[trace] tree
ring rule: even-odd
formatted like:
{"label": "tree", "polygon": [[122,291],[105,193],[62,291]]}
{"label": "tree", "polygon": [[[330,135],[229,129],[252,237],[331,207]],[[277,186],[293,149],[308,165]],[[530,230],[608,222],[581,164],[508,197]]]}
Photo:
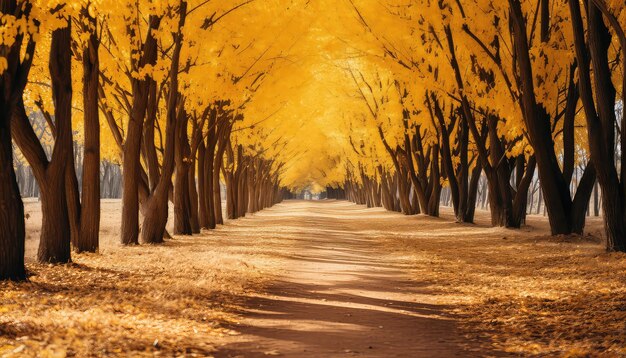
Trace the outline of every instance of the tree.
{"label": "tree", "polygon": [[82,53],[83,73],[82,82],[83,86],[84,136],[84,150],[82,188],[79,237],[75,245],[77,251],[97,252],[99,244],[100,202],[100,123],[98,103],[99,99],[98,90],[98,85],[100,73],[99,66],[99,44],[97,18],[90,13],[89,4],[81,9],[82,30],[89,37]]}
{"label": "tree", "polygon": [[[149,89],[152,82],[151,78],[144,76],[138,78],[134,77],[131,79],[132,93],[132,104],[126,137],[123,147],[123,198],[121,236],[121,243],[126,244],[139,244],[139,178],[141,166],[140,159],[140,151],[143,125],[146,114],[148,103]],[[136,76],[144,68],[155,64],[157,57],[157,41],[154,35],[154,31],[158,30],[161,22],[161,15],[149,15],[148,28],[145,41],[139,47],[134,47],[131,51],[131,70]],[[137,19],[136,23],[127,24],[127,35],[133,40],[141,33],[138,16],[131,16],[132,19]],[[130,4],[127,9],[133,12],[139,11]]]}
{"label": "tree", "polygon": [[[16,29],[19,23],[23,23],[27,21],[30,9],[26,7],[19,7],[16,0],[1,0],[0,9],[3,20],[8,22],[9,17],[15,21],[12,26],[16,36],[11,39],[6,39],[0,47],[0,178],[3,184],[0,189],[0,243],[0,279],[22,280],[26,278],[26,273],[24,265],[24,243],[25,235],[24,210],[15,175],[11,141],[12,117],[17,108],[26,85],[35,47],[33,38],[26,40],[24,34],[18,35]],[[24,46],[26,57],[20,58]]]}
{"label": "tree", "polygon": [[[624,205],[626,201],[626,158],[622,155],[620,175],[618,173],[615,157],[615,135],[617,131],[621,134],[620,150],[621,154],[626,148],[626,120],[622,117],[621,130],[618,128],[615,107],[617,90],[612,80],[610,45],[613,32],[618,39],[621,48],[622,80],[626,82],[626,57],[626,39],[624,35],[624,29],[611,10],[607,5],[603,0],[586,1],[587,36],[585,39],[585,28],[579,2],[570,0],[569,5],[572,22],[576,57],[578,65],[580,95],[586,117],[590,154],[595,167],[602,192],[602,198],[607,247],[611,251],[626,251],[626,230]],[[622,82],[622,107],[626,102],[625,87]],[[612,33],[605,22],[605,17],[611,25]],[[622,10],[626,7],[622,4]]]}
{"label": "tree", "polygon": [[[142,226],[142,242],[147,243],[159,243],[163,241],[168,214],[168,195],[175,166],[176,134],[185,129],[187,122],[183,119],[187,116],[184,105],[184,100],[179,91],[178,79],[180,63],[180,57],[183,41],[183,35],[182,30],[185,24],[187,13],[187,2],[181,0],[176,13],[179,19],[178,24],[172,34],[174,45],[171,62],[169,92],[166,117],[165,142],[161,175],[157,185],[147,202],[145,216]],[[184,125],[184,129],[178,129]]]}
{"label": "tree", "polygon": [[[519,75],[520,105],[529,139],[534,150],[543,192],[543,196],[547,210],[553,235],[575,233],[582,233],[584,226],[585,214],[595,179],[596,171],[594,166],[590,163],[585,171],[575,197],[572,199],[569,189],[569,184],[559,166],[552,135],[550,115],[545,105],[537,100],[535,89],[533,69],[527,35],[526,18],[523,13],[519,0],[510,0],[511,29],[515,48],[517,69]],[[543,6],[541,11],[545,11],[541,18],[541,42],[546,43],[550,40],[548,6]]]}
{"label": "tree", "polygon": [[27,114],[23,99],[19,99],[13,115],[12,137],[28,161],[32,168],[41,190],[41,201],[43,218],[38,256],[39,262],[62,263],[69,262],[71,258],[70,249],[70,227],[68,207],[65,189],[65,176],[67,159],[73,149],[71,122],[72,93],[71,59],[71,26],[69,9],[65,5],[58,8],[52,9],[49,16],[60,21],[49,21],[53,24],[50,45],[48,66],[51,83],[52,98],[54,103],[54,121],[51,125],[55,140],[52,156],[48,159],[44,150],[32,127]]}

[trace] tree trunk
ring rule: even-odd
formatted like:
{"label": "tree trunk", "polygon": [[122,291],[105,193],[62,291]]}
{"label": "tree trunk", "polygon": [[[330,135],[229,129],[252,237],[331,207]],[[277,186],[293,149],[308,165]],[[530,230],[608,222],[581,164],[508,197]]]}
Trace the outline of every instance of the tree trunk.
{"label": "tree trunk", "polygon": [[62,176],[55,178],[50,178],[47,183],[41,186],[41,196],[42,222],[40,242],[37,258],[39,262],[46,263],[65,263],[71,261],[70,250],[70,227],[66,197],[64,177]]}
{"label": "tree trunk", "polygon": [[174,234],[179,235],[192,235],[191,218],[191,200],[189,190],[189,165],[187,162],[190,154],[189,139],[187,133],[187,119],[185,115],[181,117],[183,123],[177,125],[175,156],[176,166],[176,177],[174,185]]}
{"label": "tree trunk", "polygon": [[181,159],[181,163],[177,163],[176,168],[176,176],[174,184],[174,235],[192,235],[191,220],[191,202],[189,190],[189,179],[188,174],[189,174],[187,165]]}
{"label": "tree trunk", "polygon": [[65,263],[71,261],[70,242],[71,235],[68,208],[66,197],[66,168],[68,160],[73,148],[71,123],[72,97],[71,64],[71,25],[69,20],[67,26],[53,31],[50,53],[49,67],[51,76],[53,98],[55,105],[55,123],[56,136],[52,160],[45,170],[45,179],[40,182],[41,191],[42,221],[41,235],[38,253],[38,261],[45,263]]}
{"label": "tree trunk", "polygon": [[83,94],[84,116],[84,148],[80,228],[80,232],[75,247],[78,252],[97,252],[99,244],[100,208],[100,129],[98,101],[99,61],[98,49],[99,43],[96,33],[97,20],[90,16],[85,8],[83,12],[92,27],[87,47],[83,53]]}
{"label": "tree trunk", "polygon": [[[571,234],[579,223],[574,222],[577,212],[569,190],[569,184],[565,180],[561,171],[554,147],[549,112],[535,97],[533,68],[531,62],[525,20],[519,0],[509,0],[511,11],[511,26],[517,58],[517,68],[519,73],[521,93],[520,104],[528,132],[528,136],[535,152],[535,156],[543,193],[543,198],[548,214],[552,235]],[[583,198],[575,198],[574,201],[581,201]],[[544,17],[549,20],[549,15]],[[542,33],[542,38],[546,37]]]}
{"label": "tree trunk", "polygon": [[481,176],[482,170],[481,165],[476,165],[472,170],[471,176],[468,188],[468,196],[466,213],[465,217],[468,222],[474,222],[476,204],[477,200],[478,184]]}
{"label": "tree trunk", "polygon": [[208,213],[206,203],[206,180],[204,168],[205,162],[206,148],[203,140],[198,147],[197,171],[198,175],[198,219],[200,228],[208,228]]}
{"label": "tree trunk", "polygon": [[512,212],[509,224],[510,227],[516,228],[520,228],[522,224],[525,224],[526,219],[528,196],[528,191],[535,173],[536,163],[534,156],[531,156],[526,164],[526,169],[523,176],[520,180],[512,207]]}
{"label": "tree trunk", "polygon": [[[24,247],[25,233],[24,210],[14,170],[13,151],[11,139],[11,108],[10,104],[13,93],[4,92],[8,86],[3,85],[13,80],[8,73],[0,74],[0,81],[2,85],[0,89],[0,181],[0,213],[0,280],[23,280],[27,277],[24,265]],[[6,5],[3,1],[2,12],[8,12]]]}
{"label": "tree trunk", "polygon": [[226,188],[227,192],[226,199],[226,205],[227,219],[236,219],[237,215],[237,211],[236,207],[237,203],[237,184],[236,175],[229,170],[227,170],[225,175],[226,181]]}
{"label": "tree trunk", "polygon": [[[121,235],[121,243],[127,245],[138,244],[139,230],[139,165],[141,165],[139,157],[139,153],[141,141],[141,123],[136,122],[144,119],[137,111],[133,111],[133,115],[128,125],[127,137],[124,145],[123,154],[122,173],[123,177],[122,181],[123,185],[122,204]],[[134,96],[135,99],[140,96]]]}
{"label": "tree trunk", "polygon": [[215,209],[213,195],[214,168],[214,164],[216,145],[214,135],[210,133],[207,139],[206,151],[205,156],[205,161],[203,166],[205,182],[205,193],[206,221],[206,229],[216,229],[215,213]]}
{"label": "tree trunk", "polygon": [[216,153],[216,157],[214,162],[213,175],[213,191],[214,209],[215,219],[216,225],[223,225],[224,223],[222,211],[222,203],[220,181],[220,170],[222,166],[224,154],[227,138],[221,138],[217,147]]}
{"label": "tree trunk", "polygon": [[158,102],[159,100],[157,92],[157,83],[153,79],[149,79],[148,88],[148,98],[146,112],[146,118],[143,126],[142,155],[147,168],[147,178],[146,182],[150,193],[154,191],[160,178],[160,168],[157,151],[155,143],[155,127],[158,125],[157,120]]}
{"label": "tree trunk", "polygon": [[189,193],[191,209],[191,223],[192,233],[196,234],[200,233],[199,211],[198,192],[196,185],[196,162],[195,157],[189,166],[188,173],[188,179]]}
{"label": "tree trunk", "polygon": [[[579,82],[581,98],[586,116],[590,155],[597,172],[597,179],[601,189],[603,214],[606,236],[606,248],[610,251],[626,251],[626,225],[625,218],[626,212],[624,206],[626,199],[623,186],[619,178],[615,164],[615,125],[616,121],[615,110],[616,91],[611,78],[611,70],[608,57],[608,51],[611,44],[611,34],[606,26],[600,9],[591,1],[587,2],[588,44],[585,44],[583,23],[579,3],[570,0],[569,4],[572,17],[572,22],[577,61],[579,62]],[[591,63],[593,71],[593,85],[589,67]]]}
{"label": "tree trunk", "polygon": [[599,210],[599,196],[598,183],[596,182],[594,186],[594,195],[593,199],[594,205],[593,212],[595,217],[597,217],[600,215]]}
{"label": "tree trunk", "polygon": [[[174,45],[170,70],[170,86],[167,104],[165,142],[162,170],[157,187],[147,201],[141,235],[143,243],[159,243],[163,242],[168,215],[168,198],[172,184],[171,179],[175,168],[176,160],[175,155],[176,150],[177,134],[186,129],[187,117],[179,91],[178,80],[180,56],[183,39],[182,29],[185,22],[187,11],[187,2],[182,0],[179,10],[179,20],[177,32],[174,36]],[[186,180],[183,183],[186,188]]]}
{"label": "tree trunk", "polygon": [[[133,79],[132,84],[133,101],[125,141],[123,148],[123,186],[121,232],[121,243],[127,245],[138,244],[139,232],[139,205],[140,155],[143,123],[147,108],[150,79]],[[132,67],[141,68],[148,64],[154,64],[157,56],[157,42],[153,35],[160,25],[160,17],[150,16],[146,40],[143,46],[143,54],[133,53],[132,55],[141,56],[140,60]],[[131,37],[138,35],[133,33]]]}
{"label": "tree trunk", "polygon": [[158,244],[164,242],[165,228],[168,218],[168,194],[167,190],[161,189],[162,190],[157,189],[146,203],[145,214],[142,226],[141,237],[143,243],[150,244]]}
{"label": "tree trunk", "polygon": [[[238,200],[237,206],[238,210],[237,215],[239,217],[245,217],[246,212],[248,207],[248,186],[247,184],[248,180],[248,176],[252,174],[246,164],[246,167],[242,169],[238,183],[238,192],[237,196]],[[241,150],[241,145],[239,147]]]}
{"label": "tree trunk", "polygon": [[77,247],[80,234],[80,229],[81,207],[79,190],[74,151],[72,149],[69,153],[65,171],[65,187],[68,212],[70,223],[71,242],[72,246]]}

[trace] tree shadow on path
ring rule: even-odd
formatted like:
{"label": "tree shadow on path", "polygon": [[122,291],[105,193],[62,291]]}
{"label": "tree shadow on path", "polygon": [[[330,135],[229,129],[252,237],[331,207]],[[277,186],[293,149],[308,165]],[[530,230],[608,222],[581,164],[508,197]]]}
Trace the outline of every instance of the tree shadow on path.
{"label": "tree shadow on path", "polygon": [[[240,313],[244,319],[239,326],[231,327],[243,334],[232,342],[222,347],[215,356],[222,357],[244,356],[249,357],[275,355],[299,357],[361,356],[370,357],[427,357],[484,356],[486,352],[475,351],[458,330],[456,318],[445,312],[452,308],[437,304],[435,288],[428,287],[428,283],[410,280],[406,264],[389,258],[375,238],[363,233],[377,230],[384,236],[385,217],[394,217],[376,211],[368,212],[359,207],[343,202],[308,203],[294,202],[269,211],[264,216],[275,224],[288,227],[291,245],[280,245],[286,251],[273,253],[286,263],[286,274],[271,285],[265,293],[245,296]],[[255,225],[256,218],[243,225]],[[487,352],[491,356],[504,354],[497,352]]]}

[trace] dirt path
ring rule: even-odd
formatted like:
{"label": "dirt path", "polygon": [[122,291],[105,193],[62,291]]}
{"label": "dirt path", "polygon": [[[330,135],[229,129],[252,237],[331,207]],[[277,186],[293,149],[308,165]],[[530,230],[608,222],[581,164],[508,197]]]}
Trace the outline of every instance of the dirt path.
{"label": "dirt path", "polygon": [[469,354],[460,347],[463,339],[456,329],[455,321],[443,312],[444,307],[434,304],[432,292],[420,287],[420,282],[410,280],[406,265],[385,254],[383,247],[372,237],[385,234],[385,221],[398,215],[376,210],[369,210],[344,202],[289,202],[263,212],[248,220],[251,226],[256,222],[270,220],[276,228],[276,234],[285,238],[284,252],[275,253],[284,258],[287,270],[281,278],[272,284],[266,294],[252,297],[246,301],[242,324],[235,329],[243,334],[221,349],[217,356],[242,356],[249,357],[275,355],[299,357],[360,356],[373,357],[448,357]]}
{"label": "dirt path", "polygon": [[56,266],[35,263],[42,212],[36,200],[26,201],[27,223],[26,260],[31,279],[22,283],[0,282],[0,357],[83,356],[129,357],[180,356],[255,357],[278,355],[285,357],[353,357],[552,356],[626,356],[626,309],[626,254],[606,253],[596,233],[603,231],[601,219],[588,219],[590,237],[550,237],[546,218],[531,216],[521,231],[490,227],[490,214],[478,210],[476,225],[456,224],[450,208],[442,208],[441,218],[405,216],[342,202],[288,202],[193,237],[177,237],[161,245],[120,246],[120,200],[103,201],[100,254],[73,254],[73,264]]}

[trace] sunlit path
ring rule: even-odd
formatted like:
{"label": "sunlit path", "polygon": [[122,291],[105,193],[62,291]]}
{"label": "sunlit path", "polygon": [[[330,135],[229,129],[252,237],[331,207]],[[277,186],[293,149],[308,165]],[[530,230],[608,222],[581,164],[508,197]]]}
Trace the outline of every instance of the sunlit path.
{"label": "sunlit path", "polygon": [[411,280],[406,264],[389,257],[378,238],[388,235],[388,224],[402,216],[377,209],[369,209],[342,201],[313,202],[309,201],[290,201],[258,214],[254,218],[237,223],[238,226],[258,226],[265,221],[270,221],[276,231],[269,236],[283,237],[287,244],[276,254],[283,257],[286,268],[281,276],[271,284],[267,293],[251,296],[247,300],[239,330],[245,335],[225,349],[246,356],[277,354],[297,357],[310,356],[361,355],[371,357],[448,357],[462,354],[465,341],[457,329],[455,319],[444,312],[445,307],[435,303],[433,291],[418,280]]}
{"label": "sunlit path", "polygon": [[[613,274],[613,269],[626,273],[626,257],[604,253],[601,244],[592,238],[549,238],[546,218],[531,216],[523,231],[489,227],[489,212],[478,211],[476,225],[455,223],[450,209],[443,208],[442,217],[408,216],[340,201],[323,201],[288,201],[195,236],[177,236],[162,245],[120,246],[118,242],[120,201],[104,201],[100,253],[75,255],[73,264],[57,266],[36,263],[41,211],[36,201],[26,201],[27,227],[26,258],[30,281],[18,284],[0,282],[0,353],[34,352],[33,356],[50,355],[154,356],[258,357],[277,355],[288,357],[430,357],[545,354],[552,355],[596,349],[621,351],[624,302],[611,297],[624,293],[623,274]],[[601,230],[601,220],[590,220],[589,231]]]}

